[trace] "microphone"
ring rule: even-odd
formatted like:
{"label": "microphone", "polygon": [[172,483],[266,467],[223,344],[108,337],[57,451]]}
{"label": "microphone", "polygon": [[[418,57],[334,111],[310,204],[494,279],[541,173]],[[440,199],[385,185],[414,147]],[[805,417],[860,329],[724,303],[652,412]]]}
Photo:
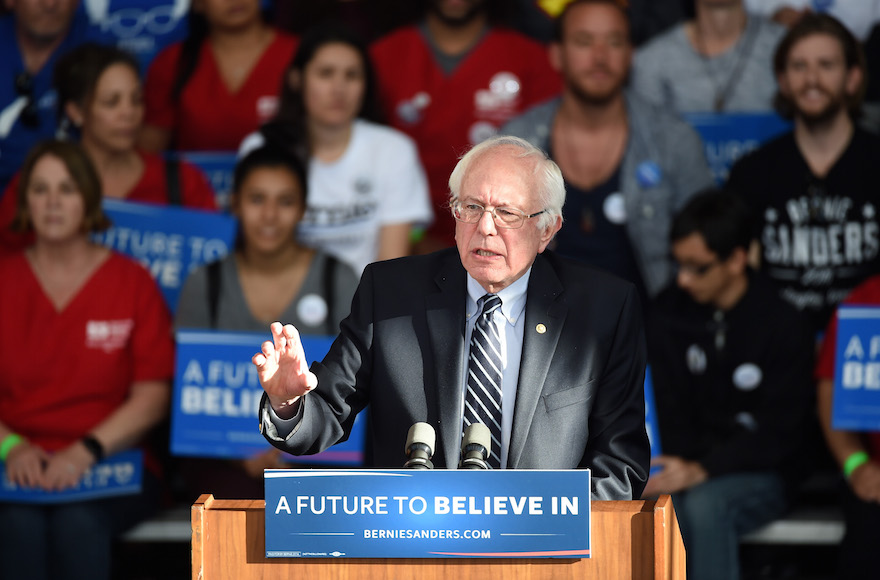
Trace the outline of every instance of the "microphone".
{"label": "microphone", "polygon": [[486,470],[490,468],[486,461],[490,453],[491,445],[491,434],[487,426],[481,423],[473,423],[466,428],[463,437],[461,447],[461,458],[458,469],[481,469]]}
{"label": "microphone", "polygon": [[429,423],[421,422],[417,422],[409,428],[405,449],[405,453],[408,458],[407,462],[404,464],[404,468],[411,469],[433,469],[434,466],[430,460],[433,454],[435,442],[435,432],[433,427]]}

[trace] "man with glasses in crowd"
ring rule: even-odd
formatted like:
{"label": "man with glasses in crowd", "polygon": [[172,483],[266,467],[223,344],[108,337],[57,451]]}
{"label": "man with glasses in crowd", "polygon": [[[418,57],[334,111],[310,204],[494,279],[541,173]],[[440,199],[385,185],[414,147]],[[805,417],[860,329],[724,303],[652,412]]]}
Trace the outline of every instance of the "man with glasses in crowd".
{"label": "man with glasses in crowd", "polygon": [[85,12],[76,10],[80,0],[60,0],[49,2],[42,0],[5,0],[5,6],[10,13],[0,17],[0,196],[13,175],[17,172],[29,149],[40,140],[53,137],[56,132],[56,96],[52,84],[52,71],[58,57],[86,40],[109,41],[98,29],[91,27]]}
{"label": "man with glasses in crowd", "polygon": [[662,454],[654,459],[644,495],[672,494],[687,553],[688,578],[740,579],[739,537],[784,514],[809,461],[804,454],[808,426],[815,427],[813,391],[811,381],[813,341],[796,309],[779,298],[773,286],[747,267],[747,254],[751,239],[751,226],[747,206],[732,193],[709,190],[692,198],[671,223],[671,251],[677,266],[676,282],[666,289],[653,304],[648,331],[649,364],[653,381]]}
{"label": "man with glasses in crowd", "polygon": [[401,448],[411,424],[427,421],[438,435],[433,464],[441,469],[458,466],[463,429],[476,421],[487,425],[492,436],[489,464],[497,468],[534,469],[591,468],[594,499],[638,499],[646,479],[649,450],[645,429],[643,387],[645,352],[640,305],[633,285],[544,251],[561,226],[565,189],[558,167],[540,150],[518,138],[500,136],[482,142],[462,157],[448,181],[457,248],[371,264],[365,270],[348,316],[326,358],[308,369],[295,327],[272,323],[272,338],[253,359],[266,395],[261,406],[261,429],[271,444],[296,455],[316,453],[347,437],[357,413],[369,405],[373,466],[399,468],[404,460]]}

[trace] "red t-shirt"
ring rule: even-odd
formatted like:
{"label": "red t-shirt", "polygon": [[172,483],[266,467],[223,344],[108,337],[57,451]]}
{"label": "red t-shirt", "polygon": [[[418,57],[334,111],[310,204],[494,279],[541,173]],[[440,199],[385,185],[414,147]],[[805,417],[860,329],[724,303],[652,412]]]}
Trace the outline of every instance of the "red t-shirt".
{"label": "red t-shirt", "polygon": [[173,98],[174,79],[182,45],[178,43],[171,45],[158,54],[149,67],[145,83],[145,124],[160,127],[173,132],[172,148],[186,151],[237,151],[242,140],[274,116],[285,72],[298,46],[298,38],[276,29],[274,39],[266,48],[242,85],[236,92],[230,92],[220,73],[210,42],[205,41],[202,45],[197,66],[178,99]]}
{"label": "red t-shirt", "polygon": [[[836,311],[828,325],[819,355],[816,367],[815,375],[817,379],[834,379],[834,374],[838,321]],[[876,306],[880,305],[880,276],[873,276],[853,289],[842,304],[851,305]],[[869,432],[867,436],[870,455],[876,461],[880,462],[880,432]]]}
{"label": "red t-shirt", "polygon": [[[144,163],[144,171],[140,179],[123,199],[132,201],[165,205],[169,203],[169,195],[166,171],[167,165],[160,156],[142,152],[138,152]],[[215,211],[217,207],[215,194],[210,184],[202,171],[188,162],[180,161],[178,165],[178,175],[182,207]],[[0,253],[13,252],[24,248],[33,241],[33,234],[20,234],[9,230],[9,226],[14,218],[19,175],[16,174],[7,187],[0,202]]]}
{"label": "red t-shirt", "polygon": [[58,312],[44,292],[23,252],[0,257],[0,375],[0,422],[49,451],[63,448],[87,433],[117,409],[127,397],[134,381],[170,380],[173,374],[174,349],[170,314],[158,287],[143,267],[126,257],[113,253],[98,268],[62,311]]}
{"label": "red t-shirt", "polygon": [[420,29],[414,26],[402,28],[376,41],[371,47],[371,56],[375,67],[381,102],[387,120],[396,128],[408,134],[416,141],[428,178],[436,219],[427,233],[450,246],[453,242],[454,222],[449,211],[442,208],[448,199],[448,179],[459,157],[471,146],[493,135],[502,125],[528,108],[559,93],[561,89],[561,77],[551,68],[546,47],[512,30],[491,29],[461,61],[450,76],[439,67]]}

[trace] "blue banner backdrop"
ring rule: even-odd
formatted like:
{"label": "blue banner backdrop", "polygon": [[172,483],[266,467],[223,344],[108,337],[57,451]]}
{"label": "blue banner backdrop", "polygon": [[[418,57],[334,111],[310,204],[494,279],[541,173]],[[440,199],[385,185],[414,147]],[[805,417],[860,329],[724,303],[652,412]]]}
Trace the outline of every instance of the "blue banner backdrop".
{"label": "blue banner backdrop", "polygon": [[590,558],[590,470],[545,471],[541,470],[359,470],[337,471],[267,470],[265,474],[266,524],[266,557],[387,558]]}
{"label": "blue banner backdrop", "polygon": [[[258,430],[258,407],[263,391],[251,359],[264,341],[272,339],[270,334],[193,329],[182,329],[177,334],[177,349],[171,420],[171,453],[176,455],[229,458],[247,458],[272,448]],[[319,454],[301,457],[301,462],[354,466],[362,464],[366,426],[366,412],[362,412],[356,419],[349,439]],[[335,337],[302,335],[301,339],[309,363],[323,359]]]}
{"label": "blue banner backdrop", "polygon": [[81,480],[75,487],[60,491],[47,491],[36,488],[22,488],[15,485],[6,477],[5,463],[0,462],[0,501],[18,503],[38,503],[43,504],[62,503],[138,493],[141,489],[143,473],[143,455],[140,450],[134,449],[115,454],[94,465],[86,471]]}
{"label": "blue banner backdrop", "polygon": [[838,328],[836,348],[832,413],[832,425],[835,429],[861,431],[859,430],[880,430],[880,307],[852,306],[843,305],[838,310]]}

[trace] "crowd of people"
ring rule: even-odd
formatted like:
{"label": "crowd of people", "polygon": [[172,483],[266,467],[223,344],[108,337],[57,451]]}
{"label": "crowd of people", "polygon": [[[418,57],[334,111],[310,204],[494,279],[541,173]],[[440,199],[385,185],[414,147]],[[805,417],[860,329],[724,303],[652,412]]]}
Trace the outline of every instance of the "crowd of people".
{"label": "crowd of people", "polygon": [[[202,0],[188,2],[187,33],[144,64],[78,0],[7,0],[0,16],[0,458],[8,481],[25,489],[71,489],[92,466],[125,449],[144,449],[144,483],[137,495],[44,504],[0,500],[0,578],[110,578],[114,537],[173,498],[192,502],[198,493],[243,497],[259,494],[261,473],[292,458],[276,448],[245,460],[175,459],[157,443],[168,428],[176,327],[265,332],[273,321],[294,325],[302,334],[335,335],[349,314],[363,272],[380,300],[399,310],[408,287],[377,289],[370,263],[427,253],[446,265],[464,222],[484,226],[485,212],[506,236],[537,223],[549,233],[536,250],[559,272],[575,261],[625,280],[638,298],[662,446],[647,480],[628,488],[632,499],[672,493],[692,578],[740,578],[739,538],[787,512],[797,501],[801,483],[820,469],[838,470],[847,532],[840,549],[840,578],[875,578],[880,571],[870,543],[880,523],[880,434],[835,428],[832,423],[838,305],[880,305],[880,202],[870,173],[880,161],[875,70],[880,54],[865,50],[880,41],[880,2],[781,0],[574,0],[563,2],[488,0],[339,0],[327,3]],[[230,253],[187,274],[174,304],[168,304],[148,271],[95,238],[111,226],[102,199],[234,216],[238,229]],[[543,151],[561,172],[566,196],[557,227],[548,226],[552,208],[461,206],[456,176],[461,156],[497,134],[516,138],[499,146]],[[739,153],[722,181],[713,173],[698,118],[772,118],[787,130]],[[235,158],[230,201],[222,203],[206,174],[179,154],[220,151]],[[368,461],[383,463],[386,436],[399,420],[380,416]],[[506,417],[504,444],[518,436]],[[504,448],[497,458],[519,467]]]}

